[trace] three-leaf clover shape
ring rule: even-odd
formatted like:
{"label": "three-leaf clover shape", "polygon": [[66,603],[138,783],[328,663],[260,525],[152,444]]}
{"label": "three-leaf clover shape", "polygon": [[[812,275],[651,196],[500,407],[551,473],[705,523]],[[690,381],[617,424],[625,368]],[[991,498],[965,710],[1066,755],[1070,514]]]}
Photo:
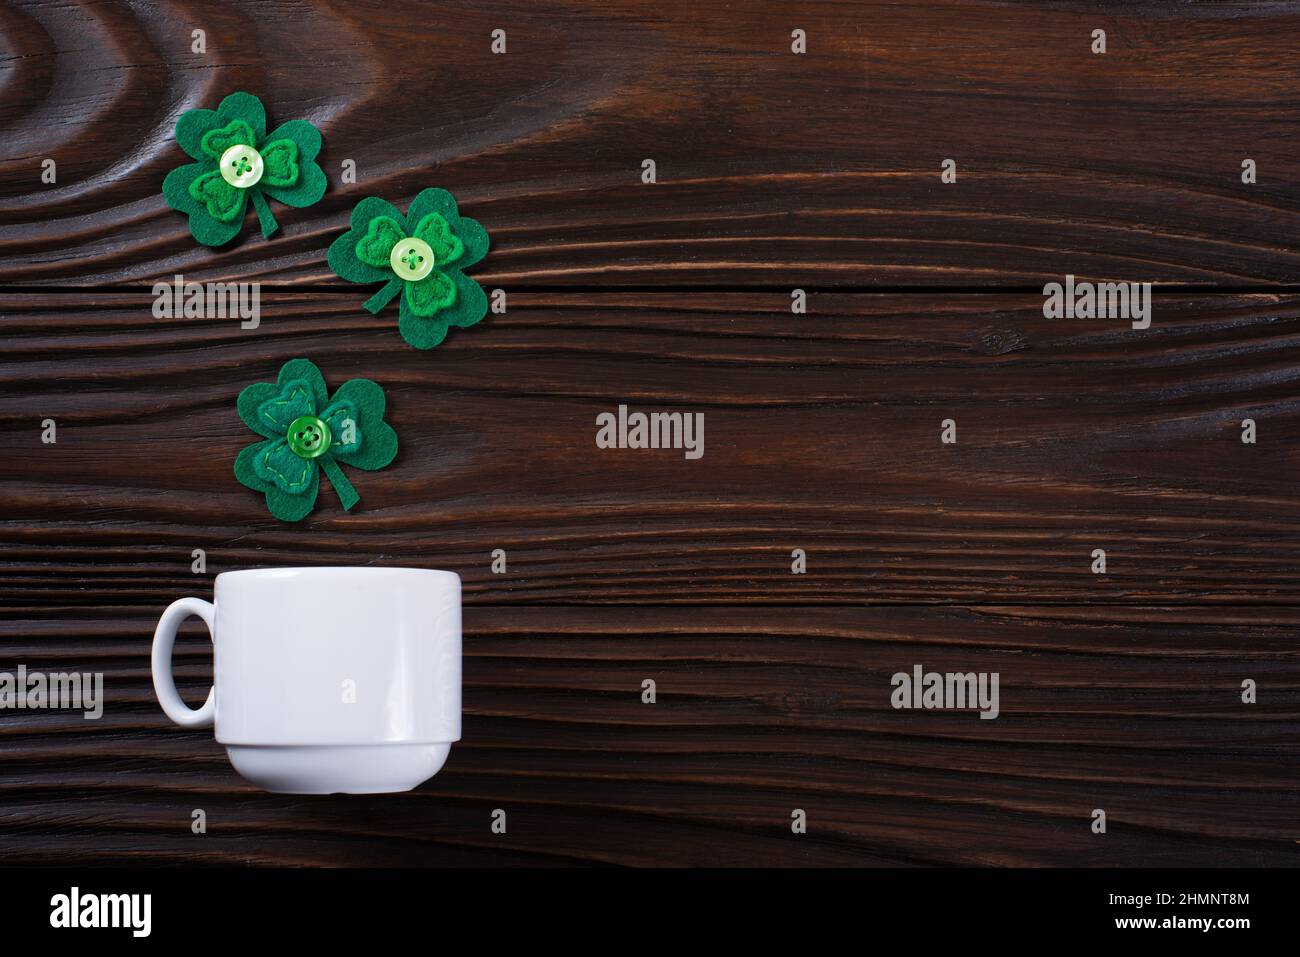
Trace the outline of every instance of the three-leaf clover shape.
{"label": "three-leaf clover shape", "polygon": [[238,415],[249,428],[266,439],[242,449],[233,468],[238,481],[251,489],[264,493],[270,513],[283,521],[299,521],[312,511],[318,495],[321,469],[335,488],[346,511],[359,502],[359,496],[340,468],[340,463],[367,471],[386,467],[395,457],[398,446],[396,434],[383,418],[387,402],[382,388],[368,379],[347,380],[330,396],[320,370],[310,360],[299,358],[283,364],[276,383],[256,383],[243,388],[237,400]]}
{"label": "three-leaf clover shape", "polygon": [[478,221],[460,216],[455,198],[444,189],[425,189],[414,198],[405,217],[394,205],[375,197],[365,198],[354,207],[350,220],[351,228],[330,245],[327,262],[340,277],[352,283],[386,283],[363,307],[375,315],[400,293],[399,331],[406,342],[418,349],[431,349],[443,341],[450,327],[468,327],[480,321],[487,312],[487,298],[481,286],[462,272],[485,257],[489,244],[488,233]]}
{"label": "three-leaf clover shape", "polygon": [[279,227],[266,201],[268,196],[288,206],[303,207],[319,202],[326,188],[326,178],[316,160],[321,147],[321,135],[313,125],[303,120],[290,120],[268,135],[265,108],[255,95],[237,91],[224,98],[216,110],[198,109],[183,112],[176,125],[176,139],[185,152],[199,162],[173,169],[164,180],[163,194],[170,207],[189,215],[191,235],[203,245],[218,246],[230,241],[241,231],[250,198],[257,211],[263,235],[269,238]]}

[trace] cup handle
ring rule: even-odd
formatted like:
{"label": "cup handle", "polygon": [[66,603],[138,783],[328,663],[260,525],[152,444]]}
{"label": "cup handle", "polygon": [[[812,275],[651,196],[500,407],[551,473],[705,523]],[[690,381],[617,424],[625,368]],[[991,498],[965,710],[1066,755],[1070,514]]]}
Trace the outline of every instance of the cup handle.
{"label": "cup handle", "polygon": [[155,693],[164,711],[171,720],[180,726],[194,728],[211,726],[214,722],[215,710],[214,690],[210,690],[206,702],[197,710],[188,707],[177,693],[172,672],[172,652],[177,630],[182,621],[191,616],[202,618],[207,626],[210,637],[214,637],[214,605],[200,599],[187,597],[176,600],[164,611],[155,631],[152,648],[152,675]]}

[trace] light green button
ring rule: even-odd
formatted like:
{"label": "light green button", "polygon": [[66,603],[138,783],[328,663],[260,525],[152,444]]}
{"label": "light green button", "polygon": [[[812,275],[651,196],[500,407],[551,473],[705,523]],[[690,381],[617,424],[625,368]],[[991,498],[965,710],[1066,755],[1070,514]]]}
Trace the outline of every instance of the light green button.
{"label": "light green button", "polygon": [[408,238],[396,243],[390,255],[390,264],[397,275],[404,280],[417,281],[429,275],[434,268],[435,258],[431,247],[424,241],[414,238]]}
{"label": "light green button", "polygon": [[286,437],[291,450],[304,459],[312,459],[323,454],[329,449],[332,439],[330,429],[324,421],[315,416],[301,416],[291,423]]}
{"label": "light green button", "polygon": [[235,145],[224,151],[220,161],[220,172],[223,179],[232,186],[242,189],[250,187],[259,182],[263,175],[264,169],[263,159],[254,148],[244,145]]}

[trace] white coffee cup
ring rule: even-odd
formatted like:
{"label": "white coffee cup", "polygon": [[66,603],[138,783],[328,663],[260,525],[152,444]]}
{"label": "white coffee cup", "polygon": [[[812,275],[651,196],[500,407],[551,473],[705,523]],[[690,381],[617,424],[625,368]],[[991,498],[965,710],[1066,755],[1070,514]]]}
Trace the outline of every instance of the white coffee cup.
{"label": "white coffee cup", "polygon": [[[439,771],[461,733],[461,609],[459,576],[451,572],[409,568],[347,567],[300,567],[227,572],[216,576],[213,604],[196,598],[179,598],[164,611],[153,637],[152,669],[155,692],[166,715],[182,727],[215,727],[215,736],[242,777],[269,791],[301,794],[397,792],[413,788]],[[206,621],[214,646],[214,685],[203,707],[191,709],[179,698],[172,675],[171,658],[178,625],[190,615]]]}

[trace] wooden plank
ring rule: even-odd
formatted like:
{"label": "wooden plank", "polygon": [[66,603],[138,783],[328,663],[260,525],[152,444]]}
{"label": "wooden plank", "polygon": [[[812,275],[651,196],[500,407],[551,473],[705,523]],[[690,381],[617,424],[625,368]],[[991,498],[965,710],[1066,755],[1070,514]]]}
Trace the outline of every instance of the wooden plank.
{"label": "wooden plank", "polygon": [[[457,334],[431,355],[406,348],[389,316],[358,313],[353,296],[265,296],[260,328],[243,331],[236,320],[155,320],[147,295],[10,296],[1,303],[0,428],[8,452],[0,461],[0,602],[12,607],[160,604],[192,588],[191,550],[206,549],[209,573],[253,565],[401,563],[450,568],[463,575],[468,603],[1182,602],[1279,604],[1300,600],[1300,511],[1278,480],[1292,472],[1300,434],[1294,353],[1300,327],[1300,296],[1157,297],[1150,331],[1113,321],[1044,320],[1038,296],[813,295],[808,316],[790,316],[784,294],[605,294],[512,296],[509,313]],[[280,524],[230,473],[234,456],[252,438],[232,408],[242,385],[274,378],[281,363],[299,353],[316,360],[332,384],[362,374],[384,384],[403,450],[389,470],[357,476],[362,506],[346,515],[327,489],[316,512],[300,525]],[[597,416],[624,403],[632,409],[703,413],[704,457],[689,461],[682,450],[597,449]],[[490,573],[492,549],[508,551],[507,575]],[[957,422],[957,445],[941,444],[941,421]],[[793,549],[806,550],[807,574],[791,574]],[[44,419],[58,422],[57,444],[41,443]],[[1242,444],[1243,419],[1256,420],[1258,443]],[[1107,574],[1091,572],[1096,548],[1107,551]]]}
{"label": "wooden plank", "polygon": [[[67,712],[7,712],[1,725],[0,846],[10,862],[45,862],[54,847],[61,863],[174,860],[274,864],[606,863],[648,865],[1042,864],[1084,866],[1293,864],[1300,795],[1295,769],[1300,728],[1300,613],[1296,609],[1074,608],[730,608],[546,609],[484,606],[466,609],[465,736],[438,777],[398,798],[299,798],[262,794],[237,777],[208,733],[171,728],[152,698],[147,649],[156,609],[131,609],[107,616],[56,611],[3,621],[5,668],[103,671],[107,703],[98,722]],[[982,721],[974,711],[907,711],[890,707],[891,674],[925,670],[999,673],[1000,716]],[[189,700],[201,700],[211,675],[207,639],[195,633],[177,645],[178,683]],[[795,807],[808,812],[809,833],[796,837],[788,826]],[[208,834],[189,832],[193,808],[208,812]],[[489,833],[494,808],[507,810],[507,835]],[[1240,702],[1242,679],[1258,682],[1258,704]],[[1094,808],[1107,811],[1107,834],[1089,831]],[[646,678],[656,681],[656,703],[640,700]]]}
{"label": "wooden plank", "polygon": [[[954,0],[908,7],[884,2],[732,2],[721,8],[675,0],[647,7],[635,0],[490,2],[436,12],[415,0],[279,5],[240,0],[210,5],[19,1],[0,11],[0,281],[8,283],[138,283],[182,271],[193,278],[257,278],[282,283],[333,282],[323,254],[359,198],[373,194],[404,202],[427,185],[446,186],[492,231],[495,247],[478,274],[485,283],[512,288],[596,286],[860,287],[882,284],[1035,284],[1064,275],[1219,284],[1300,280],[1300,164],[1293,146],[1300,131],[1299,3],[1105,5]],[[309,211],[279,210],[283,233],[270,243],[249,235],[220,253],[196,246],[159,194],[165,173],[184,161],[171,133],[180,111],[214,104],[236,88],[261,94],[276,118],[307,117],[323,129],[330,194]],[[940,183],[940,163],[950,157],[959,164],[956,184]],[[791,54],[791,30],[807,31],[808,53]],[[493,29],[507,30],[507,54],[490,52]],[[658,183],[640,183],[644,158],[657,161]],[[1093,29],[1107,30],[1107,53],[1091,53]],[[341,183],[343,160],[356,160],[358,182]],[[1242,184],[1242,161],[1258,164],[1258,183]],[[43,159],[57,161],[57,182],[40,181]],[[194,29],[206,30],[207,53],[191,53]]]}

